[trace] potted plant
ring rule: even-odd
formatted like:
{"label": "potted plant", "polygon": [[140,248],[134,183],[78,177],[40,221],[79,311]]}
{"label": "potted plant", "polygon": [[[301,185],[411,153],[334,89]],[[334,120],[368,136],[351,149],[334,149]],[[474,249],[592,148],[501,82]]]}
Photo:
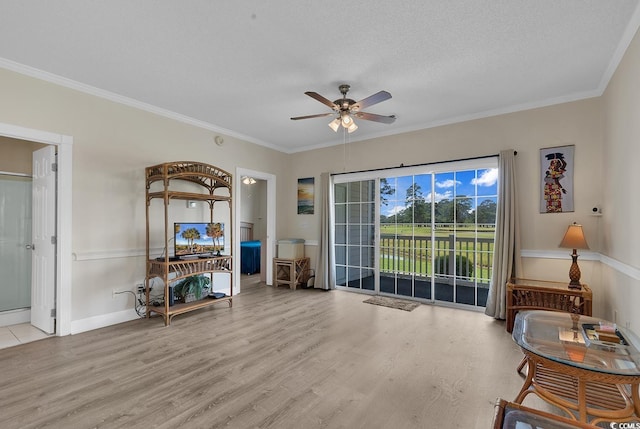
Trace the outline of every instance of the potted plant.
{"label": "potted plant", "polygon": [[175,287],[175,292],[185,303],[201,299],[203,295],[203,291],[209,287],[210,281],[209,277],[202,275],[194,275],[181,280]]}

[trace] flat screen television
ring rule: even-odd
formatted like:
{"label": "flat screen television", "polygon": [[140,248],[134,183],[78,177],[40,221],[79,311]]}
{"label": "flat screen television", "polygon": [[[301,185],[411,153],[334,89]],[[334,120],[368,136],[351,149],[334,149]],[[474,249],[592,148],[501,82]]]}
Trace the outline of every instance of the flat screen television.
{"label": "flat screen television", "polygon": [[200,256],[207,255],[214,256],[224,249],[224,223],[204,223],[182,222],[176,222],[174,225],[174,254],[176,257],[189,256]]}

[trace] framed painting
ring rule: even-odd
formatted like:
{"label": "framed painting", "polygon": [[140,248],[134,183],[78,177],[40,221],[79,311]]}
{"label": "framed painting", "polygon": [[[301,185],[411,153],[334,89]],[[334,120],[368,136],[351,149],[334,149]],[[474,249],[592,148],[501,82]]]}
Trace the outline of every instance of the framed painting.
{"label": "framed painting", "polygon": [[297,208],[297,214],[314,214],[314,178],[312,177],[310,178],[304,178],[298,179],[298,184],[297,193],[298,197]]}
{"label": "framed painting", "polygon": [[574,212],[574,206],[574,145],[563,146],[540,149],[541,180],[540,185],[540,213],[551,213]]}

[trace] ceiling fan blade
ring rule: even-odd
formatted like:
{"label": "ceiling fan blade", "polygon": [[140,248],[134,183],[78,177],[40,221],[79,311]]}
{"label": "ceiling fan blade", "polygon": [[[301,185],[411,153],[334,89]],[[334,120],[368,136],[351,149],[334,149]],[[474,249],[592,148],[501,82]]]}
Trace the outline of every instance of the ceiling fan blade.
{"label": "ceiling fan blade", "polygon": [[357,102],[351,106],[351,110],[356,111],[360,110],[389,99],[392,98],[391,94],[386,91],[379,91],[379,92]]}
{"label": "ceiling fan blade", "polygon": [[339,106],[334,103],[326,98],[315,92],[310,91],[306,91],[305,94],[326,105],[332,109],[336,111],[339,111]]}
{"label": "ceiling fan blade", "polygon": [[394,115],[386,116],[375,114],[364,112],[357,112],[352,115],[357,118],[372,121],[384,123],[389,124],[394,122],[397,116]]}
{"label": "ceiling fan blade", "polygon": [[334,115],[336,113],[330,112],[328,113],[317,114],[304,116],[294,117],[289,118],[292,120],[308,119],[310,118],[325,117],[330,115]]}

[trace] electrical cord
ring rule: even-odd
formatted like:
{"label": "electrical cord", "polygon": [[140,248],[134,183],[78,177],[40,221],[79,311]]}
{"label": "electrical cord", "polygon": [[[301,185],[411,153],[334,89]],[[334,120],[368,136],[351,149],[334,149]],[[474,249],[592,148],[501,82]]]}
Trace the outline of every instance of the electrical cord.
{"label": "electrical cord", "polygon": [[134,299],[134,307],[137,314],[140,318],[142,318],[146,317],[146,307],[145,303],[142,298],[144,292],[140,292],[138,296],[132,291],[122,291],[120,292],[116,292],[116,294],[118,294],[129,293],[133,295]]}

